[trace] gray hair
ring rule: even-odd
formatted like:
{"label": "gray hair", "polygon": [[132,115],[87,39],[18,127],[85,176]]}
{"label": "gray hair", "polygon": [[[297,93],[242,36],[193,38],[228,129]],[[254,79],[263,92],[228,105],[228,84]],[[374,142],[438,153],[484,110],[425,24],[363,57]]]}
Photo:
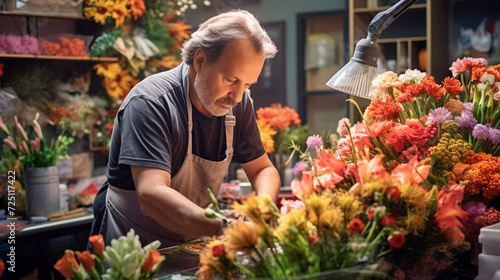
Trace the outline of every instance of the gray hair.
{"label": "gray hair", "polygon": [[276,46],[269,37],[265,30],[261,27],[258,21],[252,14],[247,11],[241,10],[236,10],[224,13],[213,17],[200,25],[198,30],[192,34],[190,39],[183,44],[182,53],[182,60],[192,66],[195,53],[200,48],[206,52],[208,63],[213,63],[219,58],[225,46],[233,40],[241,38],[247,38],[250,40],[257,51],[263,51],[266,60],[274,57],[277,52]]}

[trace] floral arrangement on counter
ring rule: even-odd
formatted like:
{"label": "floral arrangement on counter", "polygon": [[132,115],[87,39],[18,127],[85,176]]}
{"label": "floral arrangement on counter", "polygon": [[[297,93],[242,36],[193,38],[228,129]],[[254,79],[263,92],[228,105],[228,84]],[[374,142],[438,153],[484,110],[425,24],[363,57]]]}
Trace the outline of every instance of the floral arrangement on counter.
{"label": "floral arrangement on counter", "polygon": [[[476,243],[480,227],[500,222],[500,212],[489,204],[499,197],[500,135],[500,66],[488,66],[482,58],[463,58],[454,62],[450,68],[453,76],[445,79],[442,84],[436,83],[433,77],[416,70],[409,70],[399,76],[392,72],[381,73],[374,81],[370,93],[372,101],[363,114],[364,120],[352,126],[347,118],[340,121],[337,131],[340,137],[337,143],[316,135],[307,138],[307,150],[299,155],[302,161],[297,163],[295,170],[300,178],[292,181],[291,188],[298,201],[281,201],[284,206],[279,212],[269,198],[252,196],[232,206],[234,212],[249,217],[248,221],[232,222],[222,236],[208,244],[200,259],[203,267],[197,272],[201,279],[209,279],[215,274],[223,277],[239,275],[270,278],[325,275],[329,271],[358,277],[431,278],[454,262],[456,255],[467,250]],[[295,146],[294,151],[301,151],[300,147]],[[345,268],[356,267],[354,272]]]}
{"label": "floral arrangement on counter", "polygon": [[301,125],[301,121],[297,112],[293,109],[288,107],[284,107],[280,104],[272,104],[272,106],[260,108],[256,111],[257,117],[257,122],[266,153],[271,154],[289,154],[292,152],[290,148],[292,144],[304,145],[307,138],[307,132],[308,126]]}
{"label": "floral arrangement on counter", "polygon": [[[101,279],[154,279],[165,259],[156,249],[160,246],[160,241],[155,241],[143,247],[139,241],[139,237],[132,228],[126,235],[111,241],[111,245],[105,246],[102,235],[94,235],[89,237],[89,240],[92,244],[94,255],[89,251],[79,252],[75,252],[71,250],[66,250],[64,255],[56,263],[53,267],[67,279],[73,279],[77,280],[90,279],[94,280]],[[107,269],[104,268],[103,261],[107,264]]]}

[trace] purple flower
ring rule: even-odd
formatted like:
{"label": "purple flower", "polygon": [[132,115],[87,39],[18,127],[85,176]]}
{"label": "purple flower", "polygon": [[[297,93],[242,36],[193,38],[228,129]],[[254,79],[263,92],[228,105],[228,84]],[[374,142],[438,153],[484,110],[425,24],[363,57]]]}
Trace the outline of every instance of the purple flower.
{"label": "purple flower", "polygon": [[340,120],[338,124],[337,133],[341,136],[339,137],[344,137],[348,135],[351,126],[350,122],[348,118],[344,118]]}
{"label": "purple flower", "polygon": [[323,144],[322,137],[316,134],[315,135],[309,136],[306,141],[307,147],[312,148],[318,148],[322,146]]}
{"label": "purple flower", "polygon": [[438,108],[430,111],[430,113],[428,119],[426,123],[427,125],[431,124],[435,124],[437,125],[442,124],[447,121],[452,119],[453,118],[451,112],[447,109],[443,107]]}
{"label": "purple flower", "polygon": [[470,111],[472,111],[473,107],[473,103],[471,102],[466,103],[462,104],[464,105],[464,109]]}
{"label": "purple flower", "polygon": [[485,140],[489,138],[489,128],[486,126],[481,124],[477,124],[473,129],[472,134],[475,139]]}
{"label": "purple flower", "polygon": [[477,121],[474,117],[471,111],[467,110],[468,109],[463,109],[460,116],[456,116],[455,118],[455,122],[457,122],[461,128],[473,128],[477,125]]}
{"label": "purple flower", "polygon": [[486,205],[478,201],[470,201],[463,205],[463,209],[469,213],[473,218],[476,218],[484,214],[486,210]]}
{"label": "purple flower", "polygon": [[301,175],[303,171],[306,171],[310,169],[308,164],[304,162],[300,161],[296,163],[293,168],[293,173],[295,178],[301,178]]}
{"label": "purple flower", "polygon": [[496,145],[500,143],[500,130],[492,128],[489,128],[489,140],[493,143],[491,144]]}

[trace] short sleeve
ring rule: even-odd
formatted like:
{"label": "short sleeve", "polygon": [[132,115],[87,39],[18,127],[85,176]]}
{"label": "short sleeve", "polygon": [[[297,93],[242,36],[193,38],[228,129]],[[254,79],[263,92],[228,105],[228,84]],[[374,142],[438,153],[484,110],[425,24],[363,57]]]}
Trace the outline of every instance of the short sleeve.
{"label": "short sleeve", "polygon": [[132,166],[137,166],[158,168],[171,172],[171,135],[169,129],[169,119],[168,112],[156,101],[146,97],[138,96],[131,99],[124,110],[120,120],[120,139],[121,137],[119,160],[120,165],[124,164]]}

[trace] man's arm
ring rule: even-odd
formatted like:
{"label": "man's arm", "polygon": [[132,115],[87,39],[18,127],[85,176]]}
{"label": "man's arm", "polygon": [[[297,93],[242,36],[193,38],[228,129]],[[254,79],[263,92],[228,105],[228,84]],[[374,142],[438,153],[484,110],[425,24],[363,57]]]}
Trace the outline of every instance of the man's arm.
{"label": "man's arm", "polygon": [[222,228],[222,221],[218,219],[205,218],[204,209],[200,207],[175,190],[170,187],[171,181],[171,176],[169,172],[160,169],[143,167],[131,166],[131,170],[136,188],[142,214],[152,217],[156,221],[161,225],[166,228],[177,233],[191,237],[210,236],[216,235],[220,233]]}
{"label": "man's arm", "polygon": [[278,172],[267,156],[267,154],[264,154],[258,158],[247,163],[241,164],[241,165],[250,181],[253,188],[256,191],[257,195],[265,194],[269,194],[276,204],[281,184],[280,178]]}

